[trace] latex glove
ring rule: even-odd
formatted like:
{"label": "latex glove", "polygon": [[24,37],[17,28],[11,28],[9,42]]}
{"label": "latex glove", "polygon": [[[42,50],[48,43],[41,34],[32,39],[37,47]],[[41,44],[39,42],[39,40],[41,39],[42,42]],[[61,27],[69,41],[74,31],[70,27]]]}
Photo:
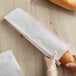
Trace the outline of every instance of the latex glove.
{"label": "latex glove", "polygon": [[45,56],[45,60],[47,65],[47,75],[50,76],[57,76],[57,68],[55,63],[56,57],[56,51],[50,58],[46,57]]}

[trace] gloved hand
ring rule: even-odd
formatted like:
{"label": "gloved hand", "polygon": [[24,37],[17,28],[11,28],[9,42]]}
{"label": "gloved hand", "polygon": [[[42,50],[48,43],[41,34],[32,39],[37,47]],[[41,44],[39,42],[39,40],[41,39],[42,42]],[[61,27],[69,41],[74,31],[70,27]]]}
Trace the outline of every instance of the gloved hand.
{"label": "gloved hand", "polygon": [[50,58],[46,57],[45,58],[46,63],[47,67],[47,76],[57,76],[57,70],[55,62],[56,64],[55,60],[56,62],[56,51]]}

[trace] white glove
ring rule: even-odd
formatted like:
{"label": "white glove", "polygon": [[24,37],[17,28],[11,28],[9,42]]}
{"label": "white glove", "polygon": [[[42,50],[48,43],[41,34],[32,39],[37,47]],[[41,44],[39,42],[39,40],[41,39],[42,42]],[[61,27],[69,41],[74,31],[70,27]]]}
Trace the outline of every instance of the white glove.
{"label": "white glove", "polygon": [[47,75],[50,76],[57,76],[57,70],[55,62],[56,64],[55,59],[56,61],[56,51],[50,58],[46,57],[45,56],[45,60],[47,65]]}

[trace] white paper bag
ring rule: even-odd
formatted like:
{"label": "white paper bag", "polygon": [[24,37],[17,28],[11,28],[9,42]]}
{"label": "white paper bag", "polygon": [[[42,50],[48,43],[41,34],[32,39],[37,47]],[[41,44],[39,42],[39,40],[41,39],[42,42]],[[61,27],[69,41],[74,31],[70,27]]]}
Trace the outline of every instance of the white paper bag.
{"label": "white paper bag", "polygon": [[11,25],[15,28],[28,40],[36,47],[43,53],[48,56],[49,56],[55,51],[59,52],[58,53],[57,55],[57,59],[61,59],[60,58],[68,49],[69,51],[70,45],[61,39],[51,31],[50,31],[46,28],[45,28],[43,24],[40,23],[36,20],[30,15],[26,12],[21,9],[18,8],[14,10],[10,13],[4,17],[10,24],[11,22]]}
{"label": "white paper bag", "polygon": [[13,51],[6,51],[8,52],[1,53],[0,56],[0,76],[23,76],[22,70],[20,68],[12,52]]}

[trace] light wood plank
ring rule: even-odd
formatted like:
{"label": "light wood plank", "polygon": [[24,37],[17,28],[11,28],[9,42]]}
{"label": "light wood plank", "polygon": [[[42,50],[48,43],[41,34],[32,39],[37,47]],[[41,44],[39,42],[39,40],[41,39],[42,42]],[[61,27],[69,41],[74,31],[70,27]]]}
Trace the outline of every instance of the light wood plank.
{"label": "light wood plank", "polygon": [[[55,6],[55,5],[46,3],[46,1],[42,0],[40,4],[33,3],[32,5],[31,0],[0,0],[0,52],[6,51],[7,50],[12,49],[14,54],[16,57],[16,58],[20,65],[24,73],[24,76],[46,76],[46,68],[44,59],[44,55],[29,42],[25,39],[12,27],[4,20],[3,21],[3,16],[5,15],[15,8],[19,7],[20,8],[24,9],[26,11],[34,17],[39,21],[45,25],[46,27],[47,28],[54,31],[56,34],[71,44],[71,45],[75,47],[75,51],[76,49],[76,38],[75,34],[76,30],[75,31],[76,25],[75,27],[76,23],[76,12],[74,11],[68,11],[59,7]],[[61,66],[58,68],[59,72],[59,76],[76,76],[76,74],[72,75],[74,74],[69,70],[68,69]]]}

